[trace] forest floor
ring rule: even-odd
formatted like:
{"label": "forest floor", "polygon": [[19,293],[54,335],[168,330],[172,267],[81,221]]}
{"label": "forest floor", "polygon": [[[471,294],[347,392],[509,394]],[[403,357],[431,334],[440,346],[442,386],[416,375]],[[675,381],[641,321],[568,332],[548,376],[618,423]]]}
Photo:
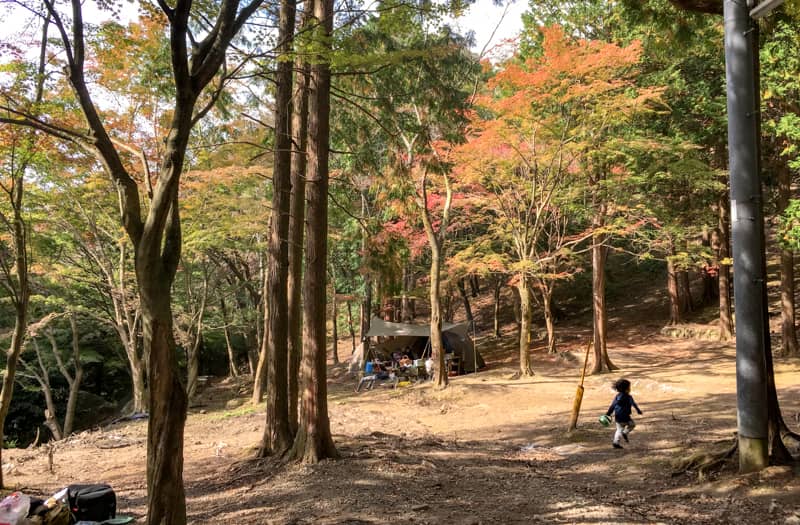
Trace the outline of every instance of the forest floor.
{"label": "forest floor", "polygon": [[[663,303],[615,306],[609,318],[609,353],[620,372],[587,377],[579,429],[569,437],[566,432],[588,335],[586,319],[558,325],[562,357],[549,357],[540,349],[533,353],[535,378],[510,380],[515,368],[515,337],[511,326],[500,340],[481,339],[478,346],[489,366],[478,374],[454,377],[446,391],[433,392],[430,383],[392,390],[381,388],[357,394],[343,364],[329,368],[330,423],[341,458],[310,466],[251,460],[265,421],[263,407],[251,407],[246,378],[211,381],[190,410],[185,432],[185,474],[189,522],[201,524],[348,524],[675,523],[685,524],[774,523],[800,524],[800,479],[790,467],[771,467],[758,474],[738,475],[732,466],[700,480],[696,472],[673,475],[676,462],[698,452],[724,449],[732,442],[736,425],[735,369],[733,344],[660,336]],[[146,421],[126,421],[74,436],[54,448],[52,474],[49,469],[47,447],[6,451],[6,481],[31,494],[48,494],[72,482],[108,482],[117,490],[119,512],[141,518],[145,513]],[[623,375],[632,381],[632,393],[644,413],[624,450],[611,448],[612,427],[604,428],[596,421],[613,398],[612,382]],[[793,427],[800,426],[800,362],[780,359],[775,362],[778,389],[784,416]]]}

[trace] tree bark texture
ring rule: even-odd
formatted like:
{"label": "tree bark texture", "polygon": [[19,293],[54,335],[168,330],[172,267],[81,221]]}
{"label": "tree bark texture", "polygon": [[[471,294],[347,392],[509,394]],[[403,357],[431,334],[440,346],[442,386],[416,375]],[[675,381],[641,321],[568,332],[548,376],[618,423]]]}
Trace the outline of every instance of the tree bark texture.
{"label": "tree bark texture", "polygon": [[[781,326],[781,354],[787,356],[797,356],[800,352],[797,339],[795,320],[795,294],[794,271],[794,255],[792,250],[783,247],[780,251]],[[778,194],[777,213],[781,214],[787,208],[791,194],[791,172],[785,164],[778,169]]]}
{"label": "tree bark texture", "polygon": [[229,368],[229,377],[239,377],[239,372],[236,360],[236,355],[231,341],[230,332],[228,310],[224,297],[219,296],[220,309],[223,325],[223,330],[226,346]]}
{"label": "tree bark texture", "polygon": [[694,303],[692,297],[690,282],[689,273],[686,269],[682,269],[677,272],[679,287],[679,292],[680,308],[682,312],[686,313],[694,311]]}
{"label": "tree bark texture", "polygon": [[[179,378],[175,347],[172,331],[172,317],[167,294],[156,293],[151,304],[148,292],[142,294],[148,299],[143,322],[145,349],[151,356],[148,377],[151,386],[149,406],[148,434],[147,476],[149,490],[147,497],[148,518],[147,523],[151,525],[186,523],[185,496],[183,481],[183,440],[187,406],[188,402],[185,390]],[[172,350],[165,353],[164,349]]]}
{"label": "tree bark texture", "polygon": [[718,207],[718,217],[719,245],[717,253],[719,264],[719,336],[721,341],[729,341],[733,338],[734,328],[731,294],[730,237],[729,208],[727,194],[722,194]]}
{"label": "tree bark texture", "polygon": [[679,297],[679,290],[677,273],[672,256],[674,255],[674,249],[671,249],[671,254],[667,258],[667,288],[669,300],[669,325],[675,325],[681,322],[681,311]]}
{"label": "tree bark texture", "polygon": [[[13,235],[13,241],[15,256],[15,294],[12,300],[14,305],[15,313],[15,320],[10,345],[6,353],[6,365],[0,392],[0,464],[2,460],[2,451],[4,440],[4,425],[12,401],[16,370],[27,326],[29,297],[27,248],[25,224],[22,217],[22,200],[23,196],[22,181],[20,177],[16,182],[12,191],[12,197],[14,212]],[[4,481],[2,469],[0,469],[0,488],[4,487]]]}
{"label": "tree bark texture", "polygon": [[63,433],[60,423],[57,418],[57,412],[50,381],[48,368],[45,366],[36,337],[29,333],[34,348],[39,368],[38,373],[33,366],[20,359],[19,362],[36,380],[39,384],[45,399],[45,407],[44,414],[45,420],[44,424],[50,430],[53,440],[58,441],[64,438]]}
{"label": "tree bark texture", "polygon": [[71,312],[69,318],[72,336],[72,358],[74,371],[71,375],[60,357],[60,353],[52,338],[51,341],[52,347],[60,370],[69,385],[69,391],[67,404],[64,418],[63,433],[63,437],[67,437],[71,435],[74,429],[74,419],[77,405],[78,395],[82,381],[83,375],[83,368],[80,362],[80,352],[78,331],[75,312]]}
{"label": "tree bark texture", "polygon": [[352,306],[352,302],[348,300],[346,304],[347,306],[348,320],[348,324],[349,334],[351,338],[351,343],[352,347],[351,354],[354,354],[356,350],[356,340],[355,329],[353,321]]}
{"label": "tree bark texture", "polygon": [[335,290],[334,291],[331,300],[331,311],[332,333],[332,356],[333,364],[339,364],[338,345],[338,305]]}
{"label": "tree bark texture", "polygon": [[[209,286],[206,268],[204,266],[203,271],[203,283],[199,306],[193,317],[193,326],[189,326],[189,333],[193,335],[190,346],[187,350],[187,396],[189,400],[193,399],[197,391],[199,371],[199,360],[203,339],[202,334],[205,309],[208,296],[208,290]],[[187,280],[187,286],[191,286],[189,278]]]}
{"label": "tree bark texture", "polygon": [[534,375],[531,365],[530,356],[530,348],[532,316],[530,289],[527,274],[521,274],[517,285],[520,301],[520,329],[518,346],[519,352],[519,373],[521,377],[528,377]]}
{"label": "tree bark texture", "polygon": [[[327,405],[326,298],[330,122],[330,67],[325,56],[318,56],[310,69],[309,113],[308,124],[309,133],[306,190],[306,200],[308,208],[306,244],[306,275],[303,281],[304,337],[304,347],[301,369],[302,400],[299,415],[299,426],[289,457],[307,463],[314,463],[326,458],[339,457],[331,436]],[[333,29],[333,0],[315,0],[313,8],[313,23],[319,24],[326,36],[330,37]],[[328,39],[324,45],[331,46]]]}
{"label": "tree bark texture", "polygon": [[493,294],[494,299],[493,312],[493,337],[498,339],[501,335],[499,318],[501,302],[501,296],[502,280],[499,278],[495,278]]}
{"label": "tree bark texture", "polygon": [[552,295],[552,289],[542,282],[539,286],[543,304],[543,309],[548,341],[548,354],[556,354],[556,344],[554,322],[554,317]]}
{"label": "tree bark texture", "polygon": [[445,354],[442,337],[442,307],[440,299],[440,277],[441,257],[438,239],[429,235],[429,243],[431,247],[430,292],[431,311],[430,318],[430,334],[431,354],[435,364],[434,387],[438,389],[446,388],[449,380],[445,360]]}
{"label": "tree bark texture", "polygon": [[256,371],[253,378],[253,385],[252,404],[258,404],[263,401],[264,393],[266,388],[268,361],[270,324],[269,313],[271,306],[268,299],[269,295],[268,278],[265,273],[262,280],[262,290],[263,304],[261,324],[262,328],[262,336],[260,341]]}
{"label": "tree bark texture", "polygon": [[605,264],[607,256],[607,247],[603,245],[604,239],[595,237],[595,244],[592,248],[592,273],[593,295],[593,322],[594,354],[595,360],[592,374],[615,370],[617,368],[609,359],[606,344],[606,335],[607,315],[605,299]]}
{"label": "tree bark texture", "polygon": [[474,324],[474,320],[470,302],[468,294],[466,289],[465,278],[462,278],[457,281],[457,285],[464,305],[465,311],[466,320],[470,325],[471,328]]}
{"label": "tree bark texture", "polygon": [[278,56],[276,79],[275,143],[274,148],[272,214],[269,256],[268,283],[269,324],[268,347],[266,426],[259,452],[260,457],[272,454],[281,455],[291,447],[292,439],[289,422],[288,379],[289,370],[288,295],[289,251],[288,247],[291,199],[292,117],[292,95],[293,61],[288,58],[292,51],[295,19],[295,0],[281,0],[279,9]]}
{"label": "tree bark texture", "polygon": [[[298,423],[299,387],[299,370],[303,351],[302,330],[302,284],[305,213],[305,189],[306,167],[309,69],[307,64],[298,59],[295,66],[297,71],[295,83],[296,84],[293,107],[292,126],[294,149],[292,155],[290,216],[289,231],[289,269],[287,286],[288,306],[288,338],[289,342],[288,371],[288,413],[290,430],[293,436],[296,432]],[[307,9],[300,27],[306,28],[310,14]]]}

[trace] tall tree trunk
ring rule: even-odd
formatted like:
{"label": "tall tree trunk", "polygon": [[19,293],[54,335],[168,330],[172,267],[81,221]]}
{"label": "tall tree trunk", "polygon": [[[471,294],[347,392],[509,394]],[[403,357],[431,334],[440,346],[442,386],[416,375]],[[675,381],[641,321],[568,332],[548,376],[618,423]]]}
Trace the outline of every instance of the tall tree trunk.
{"label": "tall tree trunk", "polygon": [[[2,460],[2,451],[5,433],[4,428],[5,420],[9,411],[12,398],[15,379],[15,374],[27,326],[29,292],[27,270],[27,260],[25,226],[21,213],[21,208],[15,206],[14,212],[15,218],[13,226],[16,272],[16,295],[13,300],[15,311],[15,321],[9,348],[6,353],[6,362],[2,385],[0,392],[0,463]],[[22,198],[21,178],[17,182],[18,201],[21,206]],[[0,468],[0,488],[4,487],[3,472]]]}
{"label": "tall tree trunk", "polygon": [[477,274],[472,274],[469,276],[469,280],[471,288],[471,294],[473,298],[477,298],[480,292],[480,287],[479,278]]}
{"label": "tall tree trunk", "polygon": [[[719,287],[718,282],[718,272],[714,271],[715,264],[711,260],[707,259],[705,265],[703,266],[701,274],[703,286],[702,305],[707,306],[713,304],[717,299]],[[711,251],[714,237],[714,230],[704,226],[702,234],[702,246]]]}
{"label": "tall tree trunk", "polygon": [[80,352],[79,339],[76,318],[76,314],[72,311],[69,317],[72,336],[72,357],[74,369],[74,373],[72,376],[65,374],[69,385],[69,392],[64,421],[63,432],[63,436],[67,437],[72,434],[74,426],[74,421],[78,397],[83,376],[83,368],[80,361]]}
{"label": "tall tree trunk", "polygon": [[530,337],[532,321],[532,316],[530,287],[527,274],[521,274],[517,285],[520,301],[520,325],[519,342],[518,346],[519,350],[519,373],[521,377],[528,377],[534,375],[531,365],[530,356]]}
{"label": "tall tree trunk", "polygon": [[237,365],[235,351],[233,347],[230,335],[230,331],[228,311],[224,297],[219,296],[220,308],[223,324],[223,330],[226,346],[229,368],[229,377],[239,377],[239,371]]}
{"label": "tall tree trunk", "polygon": [[[443,174],[446,191],[445,202],[443,206],[438,232],[433,228],[433,221],[430,213],[427,189],[428,181],[428,170],[425,166],[422,176],[420,192],[417,196],[417,205],[420,211],[425,232],[431,252],[430,277],[430,340],[432,356],[435,363],[435,368],[433,386],[437,389],[445,389],[448,384],[448,371],[445,366],[445,351],[442,338],[442,309],[440,288],[441,270],[444,257],[444,246],[452,201],[452,191],[447,174]],[[409,160],[413,157],[409,151]]]}
{"label": "tall tree trunk", "polygon": [[443,389],[448,386],[448,371],[445,366],[445,351],[442,338],[442,307],[440,299],[441,248],[437,238],[429,236],[429,243],[431,247],[430,292],[431,311],[430,320],[430,337],[432,357],[435,363],[434,388]]}
{"label": "tall tree trunk", "polygon": [[457,282],[458,289],[464,304],[466,319],[472,329],[474,325],[474,320],[469,298],[467,292],[464,278],[460,278]]}
{"label": "tall tree trunk", "polygon": [[555,337],[553,304],[552,297],[553,293],[551,288],[545,282],[541,282],[539,287],[543,303],[543,309],[547,334],[548,340],[548,354],[556,354],[556,342]]}
{"label": "tall tree trunk", "polygon": [[[182,525],[186,523],[185,493],[183,479],[183,457],[184,431],[188,401],[185,387],[182,383],[174,337],[171,291],[180,257],[181,235],[176,186],[160,233],[148,228],[136,244],[135,266],[141,304],[144,353],[148,358],[147,377],[150,388],[147,448],[147,525]],[[161,173],[165,178],[159,180],[159,187],[181,170],[189,131],[187,122],[177,127],[187,126],[168,141],[166,154]],[[156,191],[163,199],[167,190],[157,187]],[[149,219],[147,224],[159,228]]]}
{"label": "tall tree trunk", "polygon": [[170,288],[169,281],[155,274],[150,277],[142,275],[140,279],[143,308],[143,323],[145,350],[150,356],[148,375],[150,389],[148,433],[147,475],[149,491],[147,499],[148,517],[147,524],[152,525],[186,523],[185,496],[183,481],[183,447],[184,427],[188,402],[185,389],[180,380],[176,355],[176,348],[172,330],[172,316],[169,295],[162,292]]}
{"label": "tall tree trunk", "polygon": [[351,338],[352,350],[351,354],[354,354],[356,350],[356,338],[352,312],[352,303],[349,299],[346,303],[347,305],[348,320],[348,324],[349,334]]}
{"label": "tall tree trunk", "polygon": [[193,330],[193,335],[190,348],[188,349],[187,372],[187,396],[189,400],[193,399],[197,391],[199,371],[199,359],[203,338],[202,339],[203,324],[205,309],[208,296],[208,277],[207,270],[204,265],[203,272],[203,285],[198,310],[195,315],[195,320],[193,329],[190,327],[190,334]]}
{"label": "tall tree trunk", "polygon": [[679,292],[678,279],[673,257],[674,255],[674,248],[670,248],[670,254],[667,258],[667,288],[669,300],[669,325],[675,325],[681,322],[681,311],[679,299]]}
{"label": "tall tree trunk", "polygon": [[253,378],[253,389],[252,400],[253,404],[258,404],[262,402],[266,387],[269,352],[268,348],[270,319],[269,316],[270,311],[273,307],[269,302],[269,291],[267,275],[265,274],[262,279],[263,301],[262,299],[263,306],[261,323],[262,329],[262,335],[260,342],[256,371]]}
{"label": "tall tree trunk", "polygon": [[454,317],[453,293],[452,289],[450,285],[445,288],[442,317],[445,322],[452,322]]}
{"label": "tall tree trunk", "polygon": [[371,274],[366,273],[364,277],[364,296],[360,310],[360,339],[363,341],[369,330],[372,315],[373,290]]}
{"label": "tall tree trunk", "polygon": [[[327,404],[326,323],[326,290],[329,166],[330,124],[330,66],[326,61],[328,55],[319,55],[311,66],[308,128],[309,132],[306,195],[308,210],[306,249],[306,276],[303,282],[304,334],[304,349],[301,367],[301,377],[303,392],[299,416],[299,426],[289,457],[307,463],[317,462],[325,458],[339,457],[331,436]],[[323,35],[330,38],[333,27],[333,0],[315,0],[313,8],[313,22],[323,29]],[[325,40],[325,47],[330,47],[330,40]]]}
{"label": "tall tree trunk", "polygon": [[410,287],[409,282],[409,271],[407,263],[403,268],[402,273],[402,290],[400,314],[400,322],[406,323],[411,320],[410,309],[410,305],[408,293]]}
{"label": "tall tree trunk", "polygon": [[718,218],[719,244],[717,257],[719,262],[719,328],[721,341],[730,341],[733,337],[734,327],[731,294],[731,275],[729,222],[728,199],[726,194],[721,194],[718,209],[719,216]]}
{"label": "tall tree trunk", "polygon": [[184,428],[188,403],[185,387],[181,382],[173,329],[172,298],[171,291],[181,254],[181,230],[178,200],[178,185],[190,133],[192,110],[196,96],[184,92],[178,96],[188,107],[179,104],[176,108],[151,206],[140,236],[134,234],[135,268],[141,302],[144,355],[148,356],[148,384],[150,388],[148,430],[147,467],[147,525],[182,525],[186,523],[185,493],[183,479]]}
{"label": "tall tree trunk", "polygon": [[607,352],[606,339],[606,332],[607,314],[605,300],[605,263],[607,255],[607,248],[603,244],[604,240],[603,236],[595,236],[595,244],[592,248],[592,272],[593,294],[593,307],[594,321],[593,325],[594,347],[594,354],[595,360],[592,372],[594,374],[615,370],[617,367],[611,362]]}
{"label": "tall tree trunk", "polygon": [[680,308],[682,312],[690,312],[694,311],[694,303],[692,297],[689,275],[688,270],[682,269],[677,272],[679,287],[679,292]]}
{"label": "tall tree trunk", "polygon": [[[780,256],[781,298],[781,355],[796,356],[800,353],[798,346],[795,322],[795,302],[794,261],[793,251],[787,248],[781,248]],[[791,173],[788,166],[783,165],[778,170],[778,214],[782,213],[788,205],[791,194]]]}
{"label": "tall tree trunk", "polygon": [[[303,252],[305,217],[305,191],[307,138],[309,66],[299,58],[295,63],[297,73],[295,78],[296,88],[293,106],[292,127],[294,148],[292,156],[290,216],[289,231],[289,268],[287,288],[288,302],[288,338],[289,342],[288,371],[288,412],[290,433],[296,435],[298,424],[299,387],[300,364],[303,352],[302,329],[303,314],[302,297]],[[306,7],[301,24],[301,28],[306,28],[311,13]]]}
{"label": "tall tree trunk", "polygon": [[[372,276],[368,268],[368,263],[367,258],[369,238],[369,232],[366,226],[362,226],[361,231],[361,248],[362,258],[361,265],[363,269],[364,281],[364,295],[360,310],[360,339],[363,343],[366,334],[369,330],[372,313],[373,289]],[[366,190],[361,190],[361,216],[366,217],[369,211]]]}
{"label": "tall tree trunk", "polygon": [[278,55],[275,102],[276,106],[273,175],[272,221],[269,256],[269,314],[268,355],[269,359],[267,388],[266,425],[258,456],[263,457],[270,454],[283,454],[291,447],[292,437],[289,420],[288,377],[289,372],[288,291],[289,260],[288,245],[291,197],[292,117],[292,82],[293,62],[289,57],[293,49],[293,36],[295,20],[295,0],[281,0],[279,14]]}
{"label": "tall tree trunk", "polygon": [[252,378],[255,378],[257,370],[257,349],[255,345],[255,342],[258,338],[254,336],[254,331],[247,329],[245,329],[242,334],[244,339],[247,352],[248,369]]}
{"label": "tall tree trunk", "polygon": [[332,337],[332,356],[333,364],[339,364],[338,347],[338,305],[335,290],[332,295],[331,304]]}
{"label": "tall tree trunk", "polygon": [[496,278],[494,282],[494,289],[493,294],[494,298],[493,319],[493,334],[494,338],[500,338],[501,335],[500,330],[500,324],[499,319],[500,309],[501,293],[502,283],[502,279]]}
{"label": "tall tree trunk", "polygon": [[111,301],[114,309],[113,323],[127,356],[132,380],[132,404],[134,413],[141,413],[147,411],[148,395],[145,379],[146,367],[137,335],[139,330],[140,318],[140,307],[132,308],[128,301],[129,292],[126,285],[127,242],[123,237],[119,242],[119,257],[117,263],[117,276],[115,280],[113,268],[109,267],[104,271]]}
{"label": "tall tree trunk", "polygon": [[58,441],[64,438],[62,429],[57,418],[57,412],[54,400],[50,381],[48,368],[45,366],[37,340],[33,334],[29,334],[31,340],[33,344],[39,368],[39,372],[36,371],[33,366],[20,359],[19,363],[36,379],[39,384],[45,399],[45,407],[44,414],[45,420],[44,424],[50,430],[53,440]]}

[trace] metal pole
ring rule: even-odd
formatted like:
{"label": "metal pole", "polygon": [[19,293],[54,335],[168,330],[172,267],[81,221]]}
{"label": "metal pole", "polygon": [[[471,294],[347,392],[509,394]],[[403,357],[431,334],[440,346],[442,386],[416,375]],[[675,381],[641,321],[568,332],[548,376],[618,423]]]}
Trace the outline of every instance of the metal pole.
{"label": "metal pole", "polygon": [[752,472],[766,467],[768,461],[767,438],[767,392],[765,346],[766,307],[764,289],[766,285],[763,250],[764,232],[762,195],[758,167],[758,120],[760,116],[755,90],[754,57],[754,38],[756,34],[746,0],[724,0],[725,45],[731,198],[731,215],[736,323],[737,408],[740,472]]}

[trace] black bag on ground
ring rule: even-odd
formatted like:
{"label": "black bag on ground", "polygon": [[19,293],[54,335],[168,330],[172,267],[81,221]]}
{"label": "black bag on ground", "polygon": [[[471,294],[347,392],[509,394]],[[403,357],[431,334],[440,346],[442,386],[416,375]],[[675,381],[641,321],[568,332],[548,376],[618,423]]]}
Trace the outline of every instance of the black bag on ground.
{"label": "black bag on ground", "polygon": [[76,484],[74,485],[69,485],[67,494],[69,507],[75,521],[103,521],[112,518],[116,516],[116,497],[112,488],[106,484],[94,484],[86,485]]}

